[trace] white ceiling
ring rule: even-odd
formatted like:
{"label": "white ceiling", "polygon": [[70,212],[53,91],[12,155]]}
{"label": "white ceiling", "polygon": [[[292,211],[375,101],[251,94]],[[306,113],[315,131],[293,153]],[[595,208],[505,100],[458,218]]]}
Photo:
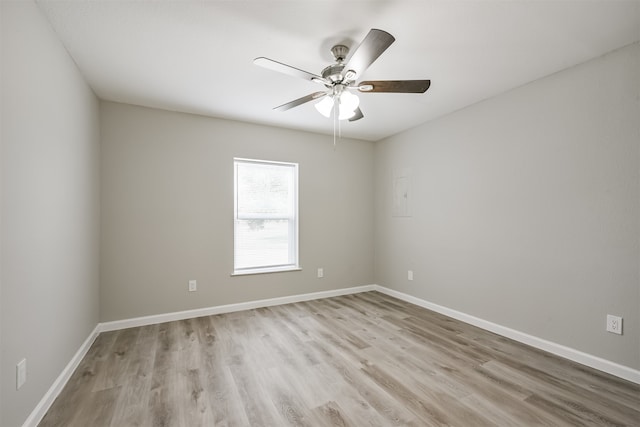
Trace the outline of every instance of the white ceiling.
{"label": "white ceiling", "polygon": [[597,1],[435,1],[259,0],[213,1],[105,0],[83,1],[36,0],[92,88],[100,99],[330,134],[334,131],[331,120],[319,115],[311,102],[283,113],[271,108],[319,90],[317,84],[252,65],[255,57],[264,56],[316,74],[333,61],[329,48],[338,42],[355,47],[373,27],[393,34],[397,41],[366,71],[362,79],[431,79],[431,88],[424,94],[360,94],[364,119],[352,123],[342,122],[342,136],[371,140],[378,140],[631,43],[640,40],[640,1]]}

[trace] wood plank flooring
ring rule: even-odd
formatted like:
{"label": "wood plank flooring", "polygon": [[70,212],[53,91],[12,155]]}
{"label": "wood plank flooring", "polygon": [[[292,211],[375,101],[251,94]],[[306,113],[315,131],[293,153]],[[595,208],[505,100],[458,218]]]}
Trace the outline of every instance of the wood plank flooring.
{"label": "wood plank flooring", "polygon": [[640,386],[574,363],[374,291],[365,293],[101,333],[39,426],[447,426],[640,426]]}

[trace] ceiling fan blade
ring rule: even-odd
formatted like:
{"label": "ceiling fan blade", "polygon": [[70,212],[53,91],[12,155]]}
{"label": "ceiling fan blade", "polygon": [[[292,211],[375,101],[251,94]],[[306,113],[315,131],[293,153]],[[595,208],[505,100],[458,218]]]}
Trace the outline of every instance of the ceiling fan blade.
{"label": "ceiling fan blade", "polygon": [[364,117],[364,116],[360,108],[358,107],[355,111],[355,115],[352,117],[347,120],[351,122],[352,122],[360,119]]}
{"label": "ceiling fan blade", "polygon": [[297,99],[276,107],[273,109],[280,111],[285,111],[303,104],[311,101],[317,99],[321,98],[327,95],[327,92],[316,92]]}
{"label": "ceiling fan blade", "polygon": [[326,84],[330,83],[320,76],[288,65],[286,64],[263,57],[259,57],[254,59],[254,64],[268,69],[286,74],[307,80],[314,81],[319,83]]}
{"label": "ceiling fan blade", "polygon": [[358,86],[359,91],[363,93],[372,92],[403,93],[424,93],[430,86],[430,80],[391,80],[387,81],[363,81]]}
{"label": "ceiling fan blade", "polygon": [[352,70],[356,73],[356,77],[359,77],[396,39],[390,34],[382,30],[376,29],[371,29],[367,35],[357,48],[353,52],[348,60],[344,69],[347,70]]}

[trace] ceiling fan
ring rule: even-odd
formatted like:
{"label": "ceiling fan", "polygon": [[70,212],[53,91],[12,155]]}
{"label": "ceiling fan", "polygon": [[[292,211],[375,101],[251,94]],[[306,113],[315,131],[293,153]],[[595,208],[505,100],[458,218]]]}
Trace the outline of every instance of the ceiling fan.
{"label": "ceiling fan", "polygon": [[321,99],[314,107],[323,115],[329,118],[333,111],[333,117],[337,120],[344,120],[355,121],[364,117],[359,105],[359,98],[352,92],[371,93],[424,93],[430,87],[430,80],[380,80],[356,82],[365,71],[396,39],[386,31],[372,28],[364,39],[349,56],[349,47],[342,45],[336,45],[330,48],[336,62],[322,70],[321,75],[317,75],[265,57],[259,57],[254,60],[255,64],[269,69],[324,85],[325,89],[305,96],[274,108],[274,110],[285,111],[308,102]]}

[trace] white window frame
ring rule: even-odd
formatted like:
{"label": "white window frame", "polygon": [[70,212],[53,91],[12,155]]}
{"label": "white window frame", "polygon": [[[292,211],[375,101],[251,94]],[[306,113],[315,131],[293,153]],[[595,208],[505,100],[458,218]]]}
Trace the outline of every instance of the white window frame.
{"label": "white window frame", "polygon": [[[243,275],[281,272],[290,271],[297,271],[301,270],[299,263],[299,232],[298,225],[299,221],[298,208],[298,164],[296,163],[242,158],[234,158],[234,249],[233,256],[234,268],[232,276]],[[279,217],[267,214],[267,215],[238,218],[238,163],[249,163],[276,166],[280,166],[292,168],[294,180],[293,185],[293,217]],[[274,265],[258,266],[239,268],[236,267],[236,253],[237,245],[236,240],[238,219],[287,219],[289,222],[289,259],[293,261],[287,264],[279,265]]]}

